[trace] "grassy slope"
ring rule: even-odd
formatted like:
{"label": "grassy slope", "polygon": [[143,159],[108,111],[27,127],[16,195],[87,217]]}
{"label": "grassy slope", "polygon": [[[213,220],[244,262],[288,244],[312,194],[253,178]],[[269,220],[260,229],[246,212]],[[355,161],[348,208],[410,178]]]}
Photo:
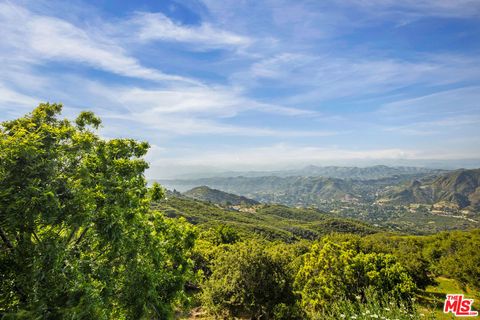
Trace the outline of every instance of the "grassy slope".
{"label": "grassy slope", "polygon": [[[426,287],[426,290],[419,294],[419,301],[422,307],[421,311],[427,314],[433,309],[435,314],[435,319],[459,319],[451,314],[444,314],[443,309],[444,301],[447,293],[450,294],[454,293],[463,294],[468,298],[474,299],[473,309],[478,311],[480,308],[480,292],[474,290],[470,288],[463,288],[454,280],[442,277],[438,277],[436,280],[438,285]],[[467,317],[464,319],[474,319],[471,317]]]}
{"label": "grassy slope", "polygon": [[226,224],[236,228],[240,233],[247,236],[256,235],[272,240],[276,239],[289,242],[301,239],[313,239],[332,232],[345,232],[361,234],[369,234],[381,231],[381,230],[364,223],[353,220],[341,218],[336,218],[331,215],[322,213],[313,209],[300,209],[277,205],[261,205],[247,212],[228,209],[207,202],[181,197],[171,196],[167,199],[155,204],[154,208],[161,210],[169,217],[183,217],[200,228],[205,229],[222,224]]}

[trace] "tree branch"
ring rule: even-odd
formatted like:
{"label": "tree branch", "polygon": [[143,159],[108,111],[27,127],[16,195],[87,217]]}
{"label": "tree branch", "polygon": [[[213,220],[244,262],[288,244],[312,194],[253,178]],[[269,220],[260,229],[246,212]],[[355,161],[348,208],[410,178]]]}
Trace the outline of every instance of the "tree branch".
{"label": "tree branch", "polygon": [[78,227],[74,227],[69,236],[67,240],[67,244],[71,241],[73,237],[78,230]]}
{"label": "tree branch", "polygon": [[40,243],[41,242],[39,238],[35,232],[36,231],[32,231],[33,235],[37,242],[38,243]]}
{"label": "tree branch", "polygon": [[89,227],[86,227],[82,232],[79,237],[76,241],[74,245],[75,246],[77,246],[80,242],[86,233],[88,231]]}
{"label": "tree branch", "polygon": [[14,248],[12,244],[8,238],[6,234],[2,228],[0,228],[0,236],[4,242],[7,245],[8,249],[9,247],[12,251]]}
{"label": "tree branch", "polygon": [[97,261],[98,257],[99,258],[108,251],[109,248],[107,247],[108,248],[104,248],[96,257],[91,260],[93,262]]}

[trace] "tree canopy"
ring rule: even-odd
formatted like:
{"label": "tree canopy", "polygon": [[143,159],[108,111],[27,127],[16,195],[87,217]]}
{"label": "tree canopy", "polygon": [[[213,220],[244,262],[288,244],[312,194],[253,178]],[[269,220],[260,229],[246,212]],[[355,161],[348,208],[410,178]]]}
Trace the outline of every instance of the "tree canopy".
{"label": "tree canopy", "polygon": [[22,118],[2,123],[0,129],[0,293],[0,313],[8,318],[83,319],[165,319],[171,311],[172,303],[178,300],[190,271],[189,250],[193,246],[194,234],[192,227],[185,223],[164,218],[161,214],[150,210],[150,199],[158,200],[163,194],[157,185],[150,192],[143,173],[149,167],[143,158],[149,147],[148,143],[127,139],[104,140],[94,132],[101,124],[100,119],[90,112],[81,112],[74,122],[59,117],[63,106],[59,104],[42,104]]}

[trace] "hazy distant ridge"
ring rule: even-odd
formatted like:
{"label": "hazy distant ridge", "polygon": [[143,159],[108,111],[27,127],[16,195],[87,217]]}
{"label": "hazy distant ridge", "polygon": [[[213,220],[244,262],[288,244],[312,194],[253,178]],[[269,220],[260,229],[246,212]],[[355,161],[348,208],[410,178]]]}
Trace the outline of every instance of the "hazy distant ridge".
{"label": "hazy distant ridge", "polygon": [[392,190],[380,201],[384,203],[404,205],[414,203],[429,204],[433,204],[441,202],[450,203],[462,208],[470,207],[472,209],[480,210],[480,169],[469,170],[462,169],[444,174],[432,180],[421,181],[415,180],[405,187],[400,187]]}
{"label": "hazy distant ridge", "polygon": [[379,165],[364,167],[327,166],[320,166],[310,165],[301,169],[266,171],[231,171],[205,175],[197,174],[194,176],[185,176],[180,179],[185,180],[208,178],[245,177],[262,177],[269,176],[284,177],[295,176],[310,177],[315,176],[345,179],[355,179],[362,180],[379,179],[398,175],[415,174],[422,174],[443,171],[447,171],[423,167],[403,166],[391,166]]}
{"label": "hazy distant ridge", "polygon": [[[205,186],[240,195],[262,202],[270,202],[304,206],[315,205],[322,201],[340,200],[347,201],[374,201],[378,193],[383,192],[387,186],[399,185],[412,179],[419,178],[445,171],[421,168],[407,167],[395,167],[379,166],[363,168],[351,167],[319,167],[311,166],[298,171],[282,171],[282,175],[276,176],[272,175],[253,177],[244,176],[228,177],[218,177],[195,179],[161,180],[160,182],[168,188],[183,191],[200,186]],[[289,175],[297,172],[298,175]],[[322,174],[331,176],[320,176]]]}

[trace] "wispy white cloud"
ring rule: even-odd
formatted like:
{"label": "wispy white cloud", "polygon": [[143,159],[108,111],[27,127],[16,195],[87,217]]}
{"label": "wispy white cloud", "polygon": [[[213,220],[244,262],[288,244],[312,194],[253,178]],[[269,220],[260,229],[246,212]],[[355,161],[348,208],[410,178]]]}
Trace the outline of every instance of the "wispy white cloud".
{"label": "wispy white cloud", "polygon": [[[259,101],[245,96],[241,89],[226,85],[216,86],[208,86],[187,78],[165,74],[155,69],[145,68],[118,43],[113,39],[108,38],[110,30],[105,32],[102,28],[94,32],[80,28],[67,21],[58,18],[31,13],[28,9],[8,3],[0,3],[0,24],[3,28],[5,36],[0,42],[0,53],[13,65],[22,66],[18,68],[8,67],[5,73],[0,76],[0,83],[4,86],[10,84],[21,85],[22,79],[30,79],[32,86],[24,87],[18,91],[11,90],[4,97],[34,104],[30,96],[35,96],[43,100],[53,97],[57,102],[60,98],[68,105],[79,106],[82,99],[85,104],[93,103],[95,108],[111,118],[124,119],[132,119],[141,124],[159,128],[165,132],[184,135],[201,133],[205,134],[220,133],[232,135],[260,136],[319,136],[333,134],[326,131],[308,132],[246,127],[223,124],[218,119],[234,116],[242,112],[261,112],[289,116],[316,116],[315,112]],[[145,13],[137,13],[133,19],[123,24],[120,31],[125,33],[138,31],[141,39],[146,40],[154,39],[195,43],[203,42],[207,46],[243,46],[250,43],[251,39],[217,29],[208,23],[195,27],[187,27],[176,24],[161,14]],[[138,78],[164,81],[161,85],[147,89],[135,85],[122,87],[109,85],[97,81],[93,82],[77,77],[61,76],[57,78],[41,75],[32,67],[49,62],[70,61],[121,75]],[[133,28],[131,24],[136,24],[139,30]],[[126,30],[125,25],[133,29]]]}
{"label": "wispy white cloud", "polygon": [[475,0],[406,0],[402,1],[388,0],[367,0],[357,1],[352,0],[348,1],[341,1],[340,3],[351,6],[355,6],[369,10],[372,15],[389,15],[417,17],[417,18],[425,16],[435,17],[458,18],[475,17],[480,15],[480,3]]}
{"label": "wispy white cloud", "polygon": [[0,3],[0,27],[2,31],[2,37],[0,41],[1,54],[20,59],[25,63],[37,64],[44,60],[71,62],[86,64],[94,68],[125,76],[160,81],[173,81],[194,82],[196,81],[179,76],[166,74],[160,71],[142,66],[139,61],[129,55],[122,47],[111,41],[105,35],[93,34],[79,28],[67,21],[53,17],[35,14],[22,7],[9,3]]}
{"label": "wispy white cloud", "polygon": [[[168,136],[213,135],[220,134],[229,136],[266,137],[315,137],[330,136],[342,133],[332,130],[304,130],[280,129],[262,126],[237,125],[233,123],[224,123],[225,118],[232,118],[242,113],[249,112],[253,114],[264,113],[277,116],[294,117],[315,117],[319,116],[316,112],[260,102],[244,96],[242,92],[225,86],[212,87],[204,86],[182,86],[176,85],[146,89],[141,87],[112,85],[75,76],[64,75],[57,78],[39,75],[32,70],[20,69],[18,74],[9,69],[8,77],[0,77],[0,110],[9,110],[8,103],[14,106],[21,104],[27,111],[42,101],[64,102],[66,114],[75,114],[74,108],[91,108],[109,123],[107,136],[124,135],[126,131],[125,126],[134,127],[160,135]],[[21,79],[25,72],[32,72],[31,77],[42,84],[38,89],[18,91],[2,86],[2,82],[8,82],[13,78]]]}
{"label": "wispy white cloud", "polygon": [[471,86],[455,89],[445,90],[414,98],[404,99],[385,104],[378,111],[380,115],[386,116],[390,116],[394,118],[403,117],[409,117],[409,118],[421,116],[423,117],[449,113],[456,115],[463,113],[478,114],[480,111],[480,87],[476,86]]}
{"label": "wispy white cloud", "polygon": [[314,57],[303,54],[286,53],[282,53],[271,57],[267,58],[254,63],[250,69],[250,75],[255,78],[284,79],[291,76],[296,70],[301,70],[312,63],[315,59]]}
{"label": "wispy white cloud", "polygon": [[469,126],[480,127],[480,118],[476,115],[461,115],[457,116],[452,114],[451,116],[427,121],[423,121],[411,122],[407,124],[385,127],[384,130],[388,132],[394,132],[409,135],[418,136],[446,134],[451,134],[453,129],[454,130],[464,129]]}
{"label": "wispy white cloud", "polygon": [[132,19],[127,22],[128,25],[132,25],[138,28],[136,35],[140,41],[151,41],[155,40],[179,42],[194,44],[193,48],[215,48],[219,47],[226,48],[233,48],[245,46],[251,44],[253,40],[248,37],[240,35],[217,28],[208,23],[203,23],[198,26],[188,26],[182,25],[173,21],[164,15],[160,13],[138,12]]}
{"label": "wispy white cloud", "polygon": [[84,89],[91,96],[97,96],[108,109],[103,112],[105,116],[112,119],[120,119],[134,121],[145,126],[153,128],[160,132],[178,135],[214,134],[241,136],[300,137],[312,137],[329,136],[339,134],[339,132],[326,130],[303,130],[275,129],[266,127],[244,126],[222,123],[222,119],[233,117],[243,112],[263,113],[288,116],[311,117],[319,116],[318,113],[306,110],[291,108],[261,102],[247,98],[234,89],[226,87],[175,87],[152,89],[145,89],[134,87],[105,86],[95,82],[86,83]]}
{"label": "wispy white cloud", "polygon": [[[0,2],[0,58],[3,62],[0,77],[0,117],[5,118],[6,112],[18,115],[23,106],[34,106],[41,100],[65,102],[67,116],[80,109],[90,108],[104,118],[106,136],[132,136],[162,146],[152,151],[155,157],[170,165],[200,166],[210,164],[232,168],[251,165],[267,168],[277,162],[285,165],[377,159],[413,159],[478,156],[472,147],[478,132],[480,62],[471,44],[466,48],[442,48],[428,54],[409,49],[383,38],[382,46],[393,45],[391,50],[381,49],[363,28],[390,27],[408,38],[407,29],[393,26],[427,17],[468,19],[478,16],[478,1],[421,0],[400,2],[391,0],[330,1],[214,1],[206,0],[206,8],[197,2],[187,2],[181,5],[202,7],[192,25],[190,18],[182,19],[182,12],[176,12],[177,20],[158,12],[125,12],[116,17],[91,7],[81,11],[81,19],[76,11],[61,16],[63,10],[49,10],[56,4],[45,0],[46,5],[32,5],[33,1]],[[441,133],[459,141],[432,140]],[[468,42],[473,40],[470,30],[462,30]],[[419,139],[405,139],[405,135],[416,135]]]}
{"label": "wispy white cloud", "polygon": [[439,86],[464,81],[480,79],[480,67],[476,58],[457,55],[426,55],[420,56],[413,60],[402,59],[349,56],[316,55],[296,53],[283,53],[272,57],[261,60],[253,64],[248,72],[241,72],[234,76],[234,80],[246,86],[261,86],[266,80],[271,85],[282,87],[300,88],[301,93],[292,95],[283,101],[288,103],[317,102],[328,99],[347,97],[357,97],[377,93],[385,94],[394,90],[414,85]]}
{"label": "wispy white cloud", "polygon": [[6,111],[11,111],[18,110],[19,107],[25,110],[29,110],[33,106],[35,106],[38,102],[38,98],[32,97],[6,87],[0,83],[0,106],[4,106],[2,109]]}
{"label": "wispy white cloud", "polygon": [[319,137],[334,136],[343,133],[341,132],[321,130],[299,130],[270,128],[266,127],[244,126],[232,124],[226,124],[210,119],[190,117],[188,118],[176,116],[163,116],[147,111],[147,112],[136,114],[109,115],[108,117],[132,121],[134,121],[150,128],[155,128],[156,133],[160,135],[191,136],[207,135],[210,136],[217,135],[243,137],[272,137],[276,138],[309,137]]}
{"label": "wispy white cloud", "polygon": [[475,0],[407,0],[403,1],[389,0],[342,0],[308,1],[269,0],[263,1],[247,0],[243,1],[229,0],[220,1],[212,0],[201,0],[208,9],[209,16],[219,24],[244,33],[267,34],[273,30],[277,32],[277,38],[284,48],[299,46],[306,48],[311,48],[316,46],[310,41],[330,39],[376,25],[384,23],[400,26],[425,18],[455,18],[464,19],[475,18],[480,15],[480,3]]}
{"label": "wispy white cloud", "polygon": [[144,89],[134,88],[113,89],[111,92],[112,97],[135,112],[142,112],[146,109],[153,113],[161,115],[166,114],[185,114],[196,115],[201,114],[212,115],[220,117],[231,117],[236,115],[241,112],[252,111],[284,115],[300,116],[305,115],[311,116],[316,115],[316,112],[264,103],[247,98],[240,92],[234,88],[222,87],[177,87],[162,89]]}
{"label": "wispy white cloud", "polygon": [[[437,141],[432,143],[428,148],[438,144],[449,144],[448,139],[457,138],[464,141],[464,147],[469,148],[470,143],[465,143],[470,136],[478,136],[480,133],[480,102],[480,91],[478,86],[469,86],[460,88],[440,91],[413,98],[402,99],[385,104],[373,113],[371,118],[375,120],[377,128],[387,133],[391,133],[392,137],[405,135],[410,136],[414,136],[425,139],[429,136]],[[459,146],[458,142],[449,146],[448,150],[454,146]]]}

